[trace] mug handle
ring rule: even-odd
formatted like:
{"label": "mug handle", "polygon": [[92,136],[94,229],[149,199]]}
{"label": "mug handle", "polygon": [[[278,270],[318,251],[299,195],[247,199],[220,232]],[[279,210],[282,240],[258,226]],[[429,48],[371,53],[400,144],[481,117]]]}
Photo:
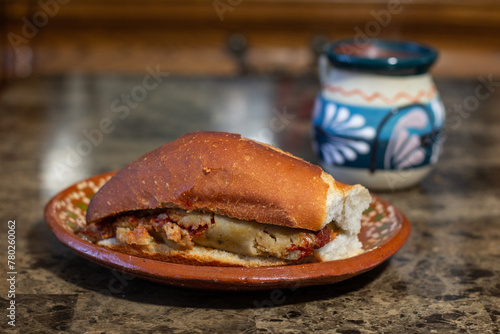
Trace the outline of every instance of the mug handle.
{"label": "mug handle", "polygon": [[[383,127],[388,121],[392,116],[394,116],[400,112],[418,106],[425,110],[429,117],[429,120],[433,120],[434,116],[432,114],[432,110],[424,104],[417,103],[413,104],[405,105],[400,107],[396,107],[392,110],[386,114],[380,123],[377,128],[375,137],[372,144],[370,160],[370,172],[373,173],[375,172],[377,163],[377,152],[379,144],[379,136],[381,132]],[[431,138],[435,138],[440,132],[436,132],[433,130],[431,133]],[[423,142],[428,138],[421,138],[421,141]],[[432,128],[435,128],[433,124]]]}

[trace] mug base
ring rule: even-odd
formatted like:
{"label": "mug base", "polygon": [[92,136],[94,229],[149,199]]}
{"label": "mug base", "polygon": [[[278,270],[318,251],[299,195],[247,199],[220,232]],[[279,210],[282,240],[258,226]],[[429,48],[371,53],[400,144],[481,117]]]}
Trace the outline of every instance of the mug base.
{"label": "mug base", "polygon": [[371,190],[378,191],[393,191],[408,188],[414,186],[429,174],[433,166],[429,165],[425,166],[402,170],[377,170],[373,173],[368,169],[344,167],[340,166],[333,166],[321,163],[322,168],[328,173],[332,175],[337,181],[348,184],[360,184]]}

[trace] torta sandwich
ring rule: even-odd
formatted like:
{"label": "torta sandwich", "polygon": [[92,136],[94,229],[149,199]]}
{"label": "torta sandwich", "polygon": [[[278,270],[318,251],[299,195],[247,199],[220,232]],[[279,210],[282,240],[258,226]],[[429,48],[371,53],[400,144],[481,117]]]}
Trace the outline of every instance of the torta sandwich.
{"label": "torta sandwich", "polygon": [[137,256],[177,263],[201,265],[258,267],[295,264],[318,261],[329,261],[351,257],[363,252],[359,238],[361,214],[369,205],[371,198],[368,191],[360,185],[349,186],[336,181],[319,167],[274,147],[245,138],[237,134],[218,132],[196,132],[187,134],[144,155],[117,172],[91,199],[86,216],[87,226],[77,232],[80,236],[103,247]]}

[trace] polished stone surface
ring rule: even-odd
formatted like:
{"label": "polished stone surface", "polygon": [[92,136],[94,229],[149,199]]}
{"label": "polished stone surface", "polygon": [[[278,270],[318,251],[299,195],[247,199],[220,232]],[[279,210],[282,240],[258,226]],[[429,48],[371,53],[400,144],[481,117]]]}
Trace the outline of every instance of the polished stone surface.
{"label": "polished stone surface", "polygon": [[84,332],[91,333],[147,332],[152,333],[303,333],[313,331],[336,333],[499,333],[500,316],[500,87],[490,85],[489,97],[473,99],[482,80],[438,80],[437,84],[448,110],[447,134],[441,158],[435,170],[417,188],[379,195],[404,211],[412,225],[412,232],[407,242],[393,258],[370,272],[334,285],[245,293],[196,291],[161,285],[108,270],[81,258],[57,241],[45,225],[42,211],[49,198],[67,186],[90,175],[119,168],[140,155],[187,132],[200,129],[239,132],[248,137],[269,142],[313,162],[315,158],[309,143],[309,117],[317,86],[313,78],[252,77],[248,78],[192,78],[163,76],[145,84],[144,77],[87,76],[73,75],[16,81],[2,91],[0,99],[0,213],[1,219],[0,260],[0,328],[13,330],[7,323],[7,221],[16,220],[16,330],[22,333]]}

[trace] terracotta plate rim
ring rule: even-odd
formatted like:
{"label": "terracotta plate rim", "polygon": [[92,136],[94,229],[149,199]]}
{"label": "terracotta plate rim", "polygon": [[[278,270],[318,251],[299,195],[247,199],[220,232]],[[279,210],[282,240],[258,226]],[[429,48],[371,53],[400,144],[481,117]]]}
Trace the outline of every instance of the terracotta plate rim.
{"label": "terracotta plate rim", "polygon": [[[330,284],[342,281],[365,272],[379,265],[397,252],[406,241],[410,233],[410,223],[403,213],[394,206],[395,216],[400,222],[400,227],[398,232],[380,245],[357,256],[346,259],[327,262],[282,266],[253,268],[201,266],[171,263],[148,259],[117,252],[95,245],[80,238],[62,227],[56,214],[55,203],[63,198],[75,188],[78,182],[68,187],[54,196],[45,207],[45,221],[58,240],[86,259],[114,270],[161,283],[183,287],[208,290],[256,290]],[[116,172],[109,172],[92,176],[79,182],[111,176]],[[374,199],[386,206],[391,205],[379,197],[371,194]]]}

